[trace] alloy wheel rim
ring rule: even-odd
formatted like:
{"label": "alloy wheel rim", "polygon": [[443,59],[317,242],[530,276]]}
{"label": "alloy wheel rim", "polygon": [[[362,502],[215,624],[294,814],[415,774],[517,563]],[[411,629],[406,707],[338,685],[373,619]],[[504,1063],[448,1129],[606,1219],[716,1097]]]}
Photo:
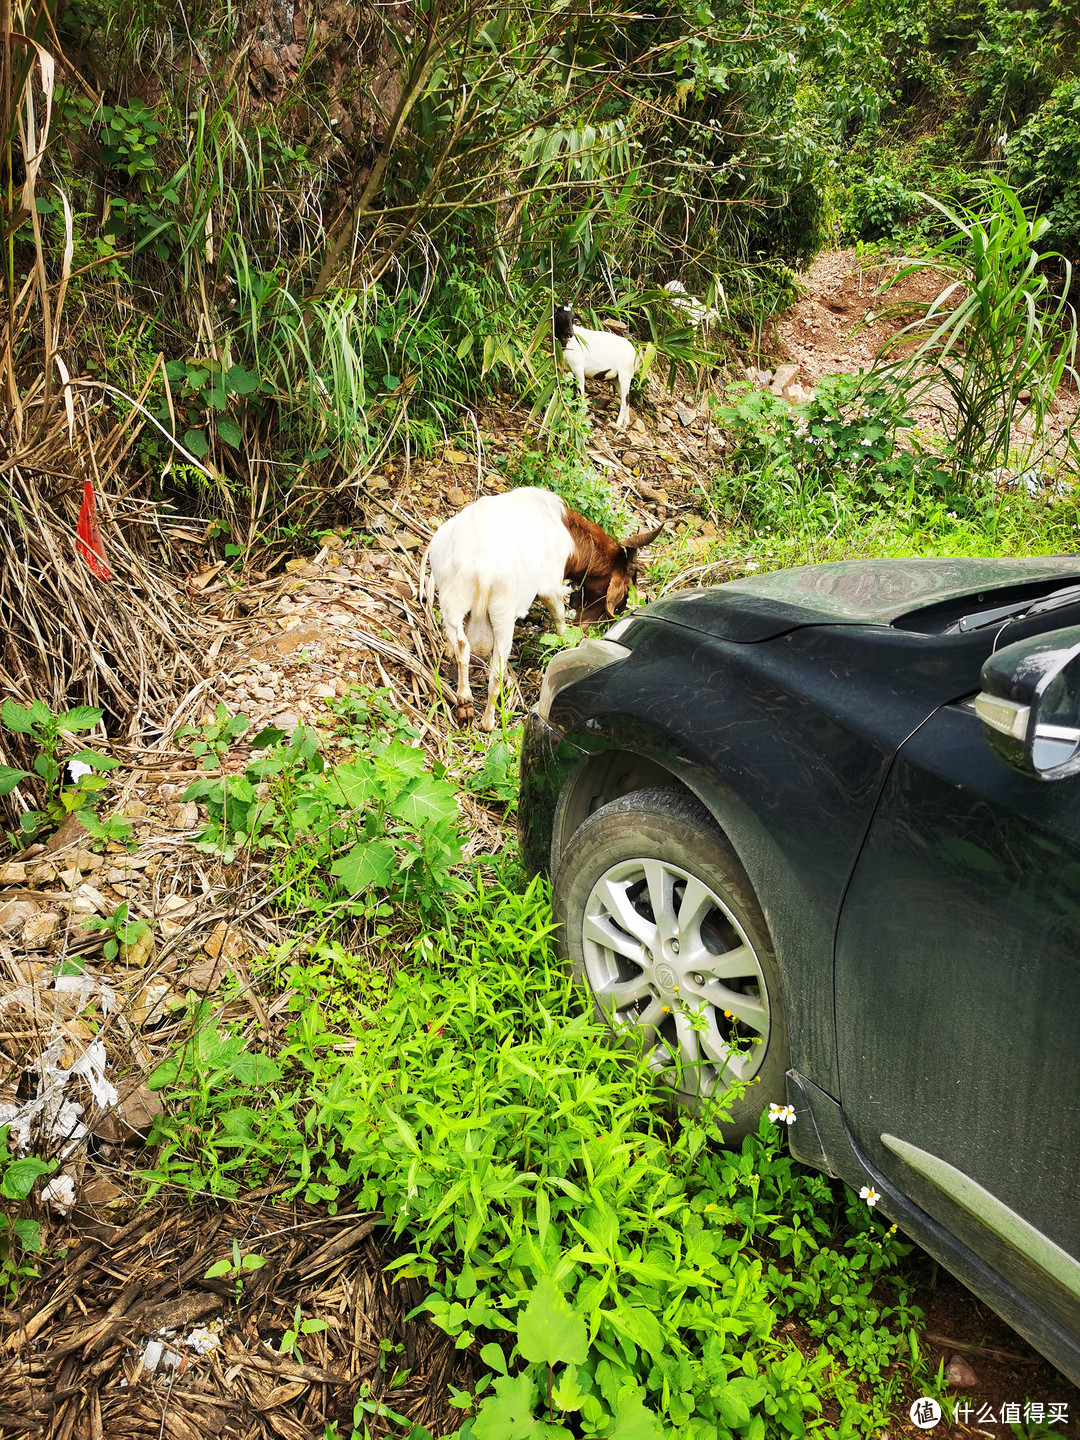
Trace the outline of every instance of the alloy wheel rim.
{"label": "alloy wheel rim", "polygon": [[704,1100],[733,1081],[750,1082],[764,1063],[770,1029],[768,987],[754,946],[732,909],[700,879],[679,866],[655,858],[628,859],[606,870],[592,888],[585,906],[582,927],[584,969],[594,996],[616,1031],[638,1037],[649,1052],[649,1064],[667,1084]]}

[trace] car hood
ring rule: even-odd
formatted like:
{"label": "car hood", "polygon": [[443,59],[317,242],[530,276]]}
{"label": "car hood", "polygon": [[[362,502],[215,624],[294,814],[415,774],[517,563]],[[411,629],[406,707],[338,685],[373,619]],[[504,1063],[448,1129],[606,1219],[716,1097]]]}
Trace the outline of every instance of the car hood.
{"label": "car hood", "polygon": [[930,634],[956,615],[987,601],[991,594],[1003,603],[1040,595],[1072,581],[1080,581],[1080,556],[1051,557],[851,560],[799,567],[744,578],[713,587],[679,592],[651,604],[639,614],[736,642],[753,643],[808,625],[886,625]]}

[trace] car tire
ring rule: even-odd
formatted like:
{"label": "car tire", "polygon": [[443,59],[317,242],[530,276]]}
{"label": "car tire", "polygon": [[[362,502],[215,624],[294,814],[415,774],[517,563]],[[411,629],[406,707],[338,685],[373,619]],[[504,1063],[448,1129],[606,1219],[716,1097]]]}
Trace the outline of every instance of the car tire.
{"label": "car tire", "polygon": [[598,809],[575,830],[564,850],[552,888],[559,951],[616,1036],[649,1049],[651,1067],[683,1102],[699,1112],[724,1096],[732,1078],[746,1082],[744,1094],[728,1102],[730,1121],[719,1118],[726,1141],[736,1140],[756,1129],[763,1109],[771,1102],[782,1103],[789,1051],[778,969],[764,916],[740,861],[707,810],[684,791],[653,787],[618,798]]}

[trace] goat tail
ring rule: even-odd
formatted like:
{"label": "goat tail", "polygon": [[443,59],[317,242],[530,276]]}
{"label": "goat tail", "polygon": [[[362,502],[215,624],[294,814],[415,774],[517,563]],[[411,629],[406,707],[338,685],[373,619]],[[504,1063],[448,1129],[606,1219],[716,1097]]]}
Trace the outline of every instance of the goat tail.
{"label": "goat tail", "polygon": [[418,590],[421,601],[429,608],[433,608],[435,595],[435,586],[434,577],[430,572],[429,561],[430,543],[423,552],[420,560]]}

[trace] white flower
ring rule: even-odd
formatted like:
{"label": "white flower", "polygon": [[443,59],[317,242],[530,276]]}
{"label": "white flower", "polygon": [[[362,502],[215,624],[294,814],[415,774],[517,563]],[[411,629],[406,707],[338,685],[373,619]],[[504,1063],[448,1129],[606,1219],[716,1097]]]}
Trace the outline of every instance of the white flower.
{"label": "white flower", "polygon": [[770,1103],[769,1110],[769,1120],[774,1123],[781,1123],[789,1125],[795,1123],[796,1117],[794,1107],[790,1105],[781,1105],[774,1103]]}
{"label": "white flower", "polygon": [[871,438],[863,438],[860,443],[864,446],[868,447],[872,445],[873,442]]}
{"label": "white flower", "polygon": [[1002,132],[997,138],[997,143],[1000,148],[1004,148],[1006,145],[1008,140],[1008,136],[1007,132]]}
{"label": "white flower", "polygon": [[93,773],[92,766],[82,761],[73,759],[68,762],[68,769],[72,782],[77,784],[81,777]]}
{"label": "white flower", "polygon": [[881,1198],[879,1193],[874,1190],[872,1186],[864,1185],[859,1192],[860,1198],[864,1199],[869,1207],[873,1208]]}

